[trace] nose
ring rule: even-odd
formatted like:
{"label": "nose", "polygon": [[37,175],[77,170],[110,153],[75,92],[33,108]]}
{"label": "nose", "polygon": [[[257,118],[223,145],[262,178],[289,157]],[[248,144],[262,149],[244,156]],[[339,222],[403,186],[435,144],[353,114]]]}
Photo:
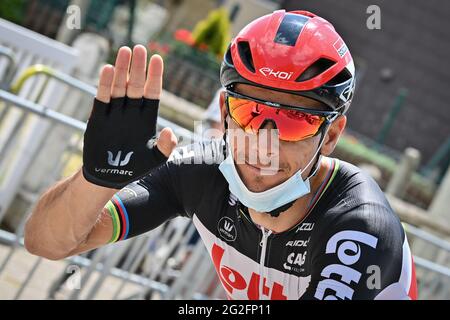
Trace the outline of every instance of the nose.
{"label": "nose", "polygon": [[268,130],[277,129],[277,127],[275,121],[271,119],[265,119],[261,125],[259,129],[264,129]]}
{"label": "nose", "polygon": [[250,156],[257,156],[257,166],[266,166],[270,164],[274,156],[278,154],[278,150],[279,146],[278,141],[278,133],[276,125],[274,121],[270,119],[266,119],[261,125],[257,132],[256,139],[249,139],[249,150]]}

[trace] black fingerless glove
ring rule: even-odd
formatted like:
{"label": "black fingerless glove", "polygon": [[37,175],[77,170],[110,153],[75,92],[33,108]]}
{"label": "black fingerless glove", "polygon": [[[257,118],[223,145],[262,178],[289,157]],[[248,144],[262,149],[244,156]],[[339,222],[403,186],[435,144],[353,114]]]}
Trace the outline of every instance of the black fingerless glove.
{"label": "black fingerless glove", "polygon": [[167,159],[156,146],[156,128],[159,100],[141,99],[133,99],[125,97],[111,99],[110,103],[104,103],[94,98],[94,104],[84,137],[83,158],[83,167],[82,171],[85,178],[92,183],[106,187],[119,189],[145,175],[152,169],[164,163]]}

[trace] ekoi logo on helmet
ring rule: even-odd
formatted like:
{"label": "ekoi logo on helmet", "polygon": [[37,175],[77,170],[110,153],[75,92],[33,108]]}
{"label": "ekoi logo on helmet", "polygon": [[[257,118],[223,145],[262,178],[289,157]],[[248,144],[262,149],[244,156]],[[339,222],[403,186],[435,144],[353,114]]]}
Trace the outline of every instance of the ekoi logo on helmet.
{"label": "ekoi logo on helmet", "polygon": [[273,77],[284,80],[289,80],[293,74],[293,72],[277,71],[271,68],[267,67],[262,67],[264,68],[260,68],[259,71],[260,73],[267,77]]}

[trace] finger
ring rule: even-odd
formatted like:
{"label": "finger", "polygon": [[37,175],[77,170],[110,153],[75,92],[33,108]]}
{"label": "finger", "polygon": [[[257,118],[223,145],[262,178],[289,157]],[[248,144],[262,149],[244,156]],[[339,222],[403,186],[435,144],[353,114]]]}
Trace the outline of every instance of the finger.
{"label": "finger", "polygon": [[129,81],[128,79],[127,89],[126,93],[128,97],[133,98],[142,98],[143,94],[146,74],[146,69],[147,51],[145,47],[141,45],[136,45],[133,49],[132,59],[131,63]]}
{"label": "finger", "polygon": [[147,78],[144,88],[144,97],[148,99],[160,99],[162,88],[163,66],[163,60],[161,56],[156,54],[151,57],[149,64]]}
{"label": "finger", "polygon": [[118,52],[115,64],[115,70],[112,88],[111,97],[121,97],[125,96],[126,92],[126,87],[128,79],[128,73],[131,57],[131,49],[127,47],[121,47]]}
{"label": "finger", "polygon": [[177,143],[177,138],[173,132],[170,128],[166,127],[161,131],[157,142],[157,146],[160,151],[167,157],[169,157],[175,147],[176,147]]}
{"label": "finger", "polygon": [[114,68],[113,66],[108,64],[103,67],[100,73],[100,76],[97,91],[96,98],[100,101],[105,103],[109,103],[111,95],[111,88],[113,80],[114,74]]}

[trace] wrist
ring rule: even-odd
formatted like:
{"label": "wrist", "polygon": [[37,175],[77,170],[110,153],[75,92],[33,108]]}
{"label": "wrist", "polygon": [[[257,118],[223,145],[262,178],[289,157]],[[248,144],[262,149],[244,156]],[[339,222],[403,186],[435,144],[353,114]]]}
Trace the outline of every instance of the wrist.
{"label": "wrist", "polygon": [[97,195],[100,194],[104,194],[108,197],[112,197],[115,193],[119,191],[120,189],[109,186],[100,185],[94,181],[96,178],[89,175],[84,168],[85,167],[81,167],[75,178],[78,182],[79,188],[87,192],[92,192]]}

